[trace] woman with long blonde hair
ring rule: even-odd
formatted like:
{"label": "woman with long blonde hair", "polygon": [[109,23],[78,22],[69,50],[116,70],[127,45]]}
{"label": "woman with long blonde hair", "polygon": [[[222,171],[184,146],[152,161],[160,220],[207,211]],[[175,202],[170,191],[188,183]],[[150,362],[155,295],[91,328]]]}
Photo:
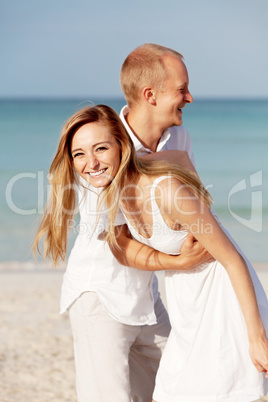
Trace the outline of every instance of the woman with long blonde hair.
{"label": "woman with long blonde hair", "polygon": [[[49,175],[51,191],[33,246],[33,250],[39,250],[39,241],[45,237],[44,252],[44,258],[51,257],[55,265],[61,257],[63,261],[66,255],[68,231],[74,217],[77,195],[75,186],[78,182],[78,177],[73,165],[74,161],[71,152],[72,139],[77,130],[84,125],[97,122],[108,127],[116,140],[121,151],[121,157],[120,166],[117,172],[115,180],[109,180],[105,183],[105,200],[109,207],[109,221],[113,223],[119,208],[119,204],[115,202],[122,190],[128,188],[130,183],[135,183],[139,175],[144,174],[155,176],[161,174],[166,170],[178,177],[183,182],[188,182],[193,185],[193,190],[207,201],[208,205],[211,201],[210,195],[202,185],[196,175],[187,170],[174,165],[167,161],[142,158],[140,161],[137,157],[134,146],[116,113],[109,107],[105,105],[98,105],[94,107],[84,108],[76,113],[68,120],[63,129],[57,151],[50,168]],[[115,227],[111,224],[107,238],[111,246],[118,247],[114,233]],[[100,195],[99,200],[99,210],[105,201]],[[114,207],[110,208],[113,203]]]}
{"label": "woman with long blonde hair", "polygon": [[[134,149],[116,113],[107,107],[102,105],[83,109],[74,114],[63,127],[57,151],[49,172],[51,192],[33,245],[36,253],[44,239],[44,259],[51,257],[55,265],[61,259],[65,259],[67,249],[68,231],[75,232],[76,237],[69,256],[61,290],[60,313],[68,312],[74,340],[77,397],[79,401],[98,399],[124,402],[130,398],[144,401],[151,400],[160,359],[170,330],[169,318],[158,291],[154,271],[165,269],[188,269],[210,259],[209,253],[189,235],[181,254],[177,256],[168,255],[142,245],[129,237],[125,232],[119,239],[129,243],[128,249],[120,250],[121,265],[114,257],[103,237],[102,233],[106,227],[107,214],[102,203],[103,188],[107,188],[117,171],[132,170],[132,161],[135,157]],[[78,131],[84,127],[94,127],[99,126],[99,132],[107,137],[113,132],[113,140],[95,146],[89,151],[93,157],[93,170],[80,177],[74,167],[74,161],[84,163],[79,148],[76,156],[72,154],[73,139]],[[110,163],[105,163],[105,154],[112,155],[112,166],[116,160],[116,169],[110,170]],[[98,161],[102,154],[104,171],[98,171]],[[186,143],[183,132],[177,146],[181,145],[183,150]],[[182,150],[180,156],[187,164],[186,152]],[[110,208],[111,218],[117,213]],[[128,179],[122,172],[121,179]],[[73,219],[77,212],[79,219]],[[119,157],[118,149],[123,157]],[[127,169],[123,168],[127,162]],[[116,371],[114,366],[116,360]]]}
{"label": "woman with long blonde hair", "polygon": [[[65,167],[71,186],[76,178],[73,169],[87,182],[94,187],[103,189],[100,194],[99,211],[108,210],[109,216],[106,239],[115,255],[121,251],[117,239],[122,223],[118,221],[118,211],[120,207],[131,234],[137,240],[167,254],[178,254],[189,232],[193,234],[216,260],[202,265],[190,272],[171,270],[166,272],[166,292],[172,330],[160,364],[153,399],[158,402],[200,401],[249,402],[263,395],[267,388],[268,352],[267,330],[268,306],[265,293],[252,267],[228,236],[210,211],[211,198],[196,174],[175,164],[154,160],[140,160],[136,157],[134,148],[116,113],[107,106],[100,105],[85,110],[71,119],[72,128],[62,140],[60,156],[63,161],[60,168],[54,166],[50,173],[63,178]],[[64,178],[60,183],[52,181],[55,190],[37,236],[36,244],[46,232],[46,255],[52,255],[55,261],[66,244],[67,221],[75,196],[68,187],[68,204],[63,204],[64,192],[60,187],[68,185]],[[89,110],[105,115],[101,120],[83,121],[81,116]],[[60,229],[55,229],[49,214],[61,223]],[[60,202],[65,208],[60,214]]]}
{"label": "woman with long blonde hair", "polygon": [[[67,237],[75,212],[77,194],[75,184],[78,184],[78,177],[73,165],[73,158],[71,152],[71,146],[73,137],[76,131],[85,124],[94,123],[98,122],[108,127],[113,132],[116,139],[120,139],[120,145],[124,156],[121,161],[121,168],[118,173],[120,177],[124,178],[120,171],[125,171],[132,167],[128,160],[134,160],[135,156],[135,151],[124,130],[119,123],[119,117],[107,107],[102,105],[83,109],[74,114],[67,122],[63,128],[57,152],[50,167],[49,174],[50,186],[51,190],[48,201],[46,205],[42,220],[33,244],[33,250],[37,249],[39,252],[39,243],[42,238],[45,238],[44,249],[44,258],[51,257],[55,265],[61,257],[63,261],[66,255],[67,243]],[[125,166],[125,160],[129,162],[126,170]]]}

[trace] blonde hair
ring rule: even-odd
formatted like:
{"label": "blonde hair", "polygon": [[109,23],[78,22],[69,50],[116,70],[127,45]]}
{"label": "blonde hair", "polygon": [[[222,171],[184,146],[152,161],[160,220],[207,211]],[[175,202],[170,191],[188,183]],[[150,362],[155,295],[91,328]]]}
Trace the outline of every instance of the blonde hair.
{"label": "blonde hair", "polygon": [[76,180],[71,153],[71,143],[76,131],[84,125],[89,123],[98,122],[108,127],[111,133],[119,144],[121,161],[116,175],[110,183],[104,188],[100,198],[99,211],[104,204],[109,211],[109,228],[106,239],[111,246],[118,247],[115,232],[115,219],[118,212],[120,196],[127,185],[134,183],[141,174],[152,176],[160,176],[165,172],[189,187],[193,193],[209,205],[211,201],[210,195],[199,180],[198,176],[187,169],[162,161],[145,160],[141,161],[137,158],[134,146],[117,113],[109,107],[104,105],[99,105],[81,109],[69,119],[63,128],[57,152],[50,168],[50,181],[52,190],[44,212],[42,220],[33,244],[34,254],[36,249],[40,254],[39,245],[40,240],[45,236],[44,253],[44,258],[51,257],[55,265],[59,258],[64,259],[66,254],[69,223],[72,219],[75,212],[76,201],[75,186]]}
{"label": "blonde hair", "polygon": [[127,57],[123,63],[121,68],[120,79],[121,88],[124,94],[129,107],[131,107],[139,102],[140,92],[145,86],[151,86],[161,90],[165,90],[165,81],[167,80],[168,76],[164,61],[164,56],[168,55],[172,55],[183,61],[183,56],[175,50],[156,44],[146,43],[133,50]]}
{"label": "blonde hair", "polygon": [[49,171],[49,178],[51,187],[51,191],[46,205],[40,225],[33,243],[33,250],[34,256],[36,249],[40,255],[39,242],[44,238],[44,259],[51,257],[55,265],[59,258],[65,259],[67,248],[68,233],[76,208],[76,174],[73,167],[73,161],[71,153],[71,145],[73,137],[77,130],[87,123],[98,122],[110,128],[111,133],[117,140],[121,147],[122,159],[118,173],[120,176],[120,170],[124,164],[124,159],[129,157],[129,139],[119,117],[114,110],[105,105],[98,105],[85,108],[72,115],[63,127],[57,151]]}

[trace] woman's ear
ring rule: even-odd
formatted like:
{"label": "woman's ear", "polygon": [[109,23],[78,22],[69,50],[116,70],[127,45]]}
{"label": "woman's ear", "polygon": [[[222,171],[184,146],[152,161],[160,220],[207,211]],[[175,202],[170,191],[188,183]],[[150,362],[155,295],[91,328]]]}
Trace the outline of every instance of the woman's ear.
{"label": "woman's ear", "polygon": [[156,104],[155,93],[154,89],[150,87],[145,87],[143,90],[143,96],[146,101],[151,104],[154,105]]}

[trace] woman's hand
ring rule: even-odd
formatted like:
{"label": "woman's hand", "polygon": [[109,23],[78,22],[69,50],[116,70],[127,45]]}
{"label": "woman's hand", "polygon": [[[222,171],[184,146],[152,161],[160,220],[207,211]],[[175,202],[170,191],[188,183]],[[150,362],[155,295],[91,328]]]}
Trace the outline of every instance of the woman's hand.
{"label": "woman's hand", "polygon": [[268,378],[268,340],[265,335],[264,336],[259,338],[256,340],[252,340],[249,345],[249,351],[251,359],[256,368],[259,372],[264,372],[266,373],[265,377]]}

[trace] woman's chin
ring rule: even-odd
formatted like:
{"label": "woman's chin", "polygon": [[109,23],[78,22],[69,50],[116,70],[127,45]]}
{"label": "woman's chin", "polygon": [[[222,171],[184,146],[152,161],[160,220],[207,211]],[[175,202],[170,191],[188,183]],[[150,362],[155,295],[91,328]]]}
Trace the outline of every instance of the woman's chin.
{"label": "woman's chin", "polygon": [[105,187],[110,184],[111,180],[103,179],[90,179],[89,182],[93,187],[98,188]]}

